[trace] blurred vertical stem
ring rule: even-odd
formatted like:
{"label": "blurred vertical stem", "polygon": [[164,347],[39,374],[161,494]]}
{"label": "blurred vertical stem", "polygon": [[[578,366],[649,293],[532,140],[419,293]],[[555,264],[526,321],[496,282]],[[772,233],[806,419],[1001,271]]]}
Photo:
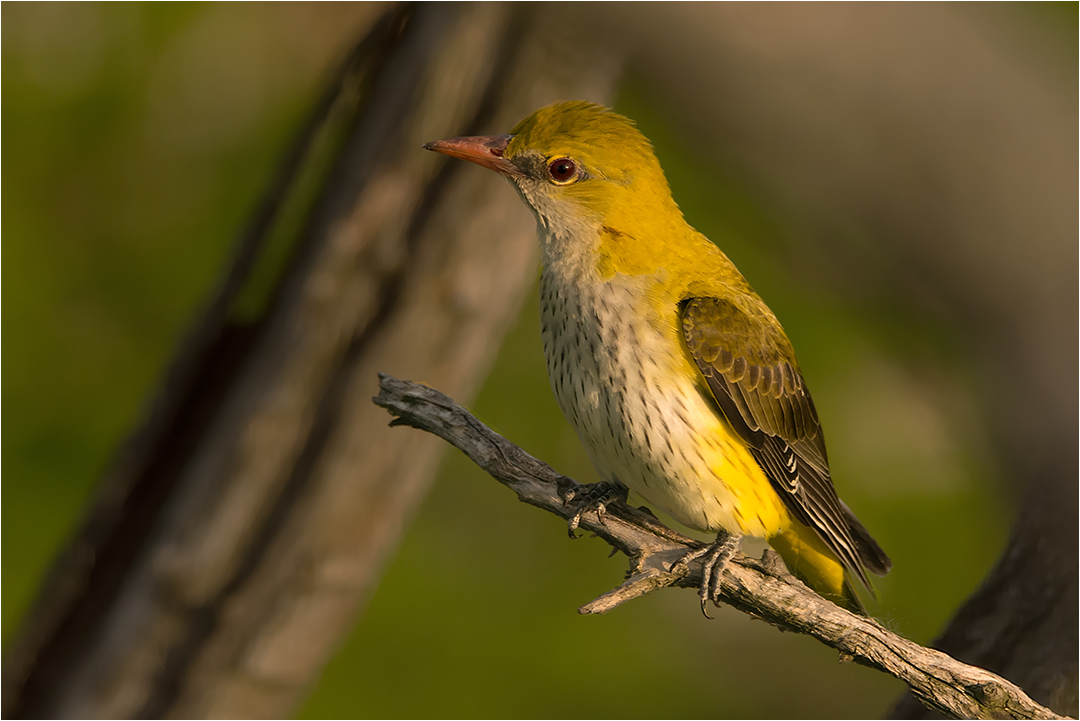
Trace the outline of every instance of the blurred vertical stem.
{"label": "blurred vertical stem", "polygon": [[[481,200],[507,190],[498,178],[467,172],[419,149],[435,137],[503,129],[554,95],[610,100],[621,60],[581,44],[544,42],[544,21],[504,5],[419,4],[391,7],[343,65],[282,162],[214,294],[182,342],[143,420],[117,455],[76,538],[53,568],[3,668],[5,717],[283,717],[295,708],[376,583],[381,568],[431,481],[440,445],[387,431],[384,415],[371,404],[378,369],[427,380],[464,399],[476,392],[532,278],[535,260],[533,220],[516,204]],[[314,181],[322,176],[298,234],[288,232]]]}

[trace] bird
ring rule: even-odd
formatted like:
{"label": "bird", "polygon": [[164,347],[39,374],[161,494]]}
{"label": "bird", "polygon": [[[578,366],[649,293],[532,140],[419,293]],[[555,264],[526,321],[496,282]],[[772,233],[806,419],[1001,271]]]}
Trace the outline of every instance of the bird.
{"label": "bird", "polygon": [[744,536],[764,537],[797,578],[824,597],[853,612],[866,614],[852,581],[856,579],[874,595],[866,571],[884,576],[892,566],[890,559],[837,494],[830,475],[822,426],[790,341],[777,318],[724,253],[684,219],[651,143],[630,119],[604,106],[581,100],[555,103],[537,110],[504,135],[456,137],[430,142],[423,148],[475,163],[507,178],[536,218],[541,258],[540,303],[543,346],[550,383],[561,410],[578,435],[602,481],[586,497],[594,510],[631,490],[688,527],[717,535],[709,546],[688,552],[677,566],[702,557],[701,608],[708,617],[707,602],[716,603],[719,578]]}

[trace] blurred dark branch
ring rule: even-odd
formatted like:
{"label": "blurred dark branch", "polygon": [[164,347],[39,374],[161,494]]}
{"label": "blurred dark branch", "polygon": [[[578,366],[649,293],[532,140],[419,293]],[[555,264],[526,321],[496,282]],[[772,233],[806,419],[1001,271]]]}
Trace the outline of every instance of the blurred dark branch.
{"label": "blurred dark branch", "polygon": [[[842,659],[873,667],[904,681],[925,706],[957,718],[1015,718],[1038,719],[1062,718],[1031,700],[1018,686],[981,668],[966,665],[939,651],[922,647],[885,629],[873,619],[854,615],[823,599],[791,576],[776,555],[768,550],[760,561],[738,554],[726,568],[719,590],[723,602],[779,628],[806,634],[839,651]],[[390,425],[407,425],[437,435],[465,453],[471,460],[517,494],[520,500],[569,520],[575,512],[563,502],[567,493],[579,485],[489,429],[449,397],[431,388],[380,374],[381,393],[373,401],[396,417]],[[696,589],[701,581],[701,562],[693,562],[684,573],[670,573],[671,565],[699,542],[667,529],[649,515],[620,502],[610,504],[601,520],[594,512],[583,516],[580,526],[602,538],[632,559],[628,578],[622,585],[579,609],[580,613],[603,613],[627,601],[668,585]]]}
{"label": "blurred dark branch", "polygon": [[67,673],[120,592],[120,579],[127,573],[177,481],[182,463],[215,413],[257,339],[261,323],[234,323],[231,312],[265,251],[276,223],[305,166],[309,164],[320,135],[336,111],[352,117],[358,113],[357,78],[369,74],[399,34],[408,12],[401,8],[385,14],[351,52],[310,111],[281,160],[245,230],[241,233],[215,290],[181,343],[143,420],[118,451],[77,536],[54,565],[22,630],[22,639],[4,663],[4,716],[43,713],[45,697],[56,697],[55,680]]}
{"label": "blurred dark branch", "polygon": [[[464,398],[475,392],[534,275],[536,249],[533,220],[518,206],[485,201],[493,193],[508,192],[500,178],[462,171],[420,149],[427,139],[506,128],[554,94],[610,100],[621,57],[592,46],[561,47],[548,42],[552,29],[520,7],[501,4],[395,4],[372,12],[365,32],[299,128],[220,279],[182,341],[146,413],[106,473],[81,529],[60,556],[3,665],[3,716],[36,718],[285,717],[292,713],[357,615],[433,477],[442,445],[388,432],[381,412],[369,403],[375,369],[389,365],[430,379]],[[303,221],[289,224],[290,209]]]}

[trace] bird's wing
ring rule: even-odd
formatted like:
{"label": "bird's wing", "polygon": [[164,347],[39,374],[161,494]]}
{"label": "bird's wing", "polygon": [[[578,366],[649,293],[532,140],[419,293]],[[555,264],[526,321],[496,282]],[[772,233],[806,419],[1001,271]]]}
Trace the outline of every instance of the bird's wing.
{"label": "bird's wing", "polygon": [[891,562],[864,530],[865,540],[853,538],[853,520],[859,530],[863,528],[837,497],[829,473],[823,434],[810,393],[799,371],[790,343],[763,305],[745,309],[728,300],[710,297],[695,297],[680,303],[682,328],[687,347],[717,403],[734,430],[743,438],[792,516],[815,531],[844,564],[871,590],[863,566],[883,576]]}

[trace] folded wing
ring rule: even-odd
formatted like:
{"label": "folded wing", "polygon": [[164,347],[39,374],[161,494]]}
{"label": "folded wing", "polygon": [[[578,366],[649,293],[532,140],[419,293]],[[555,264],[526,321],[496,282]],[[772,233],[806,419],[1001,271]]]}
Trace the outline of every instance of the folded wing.
{"label": "folded wing", "polygon": [[739,307],[732,301],[708,296],[687,299],[680,304],[682,328],[688,351],[701,372],[717,404],[735,431],[743,438],[793,518],[815,530],[843,564],[872,592],[865,570],[884,576],[892,562],[837,496],[830,477],[823,434],[810,393],[800,373],[790,342],[764,306]]}

